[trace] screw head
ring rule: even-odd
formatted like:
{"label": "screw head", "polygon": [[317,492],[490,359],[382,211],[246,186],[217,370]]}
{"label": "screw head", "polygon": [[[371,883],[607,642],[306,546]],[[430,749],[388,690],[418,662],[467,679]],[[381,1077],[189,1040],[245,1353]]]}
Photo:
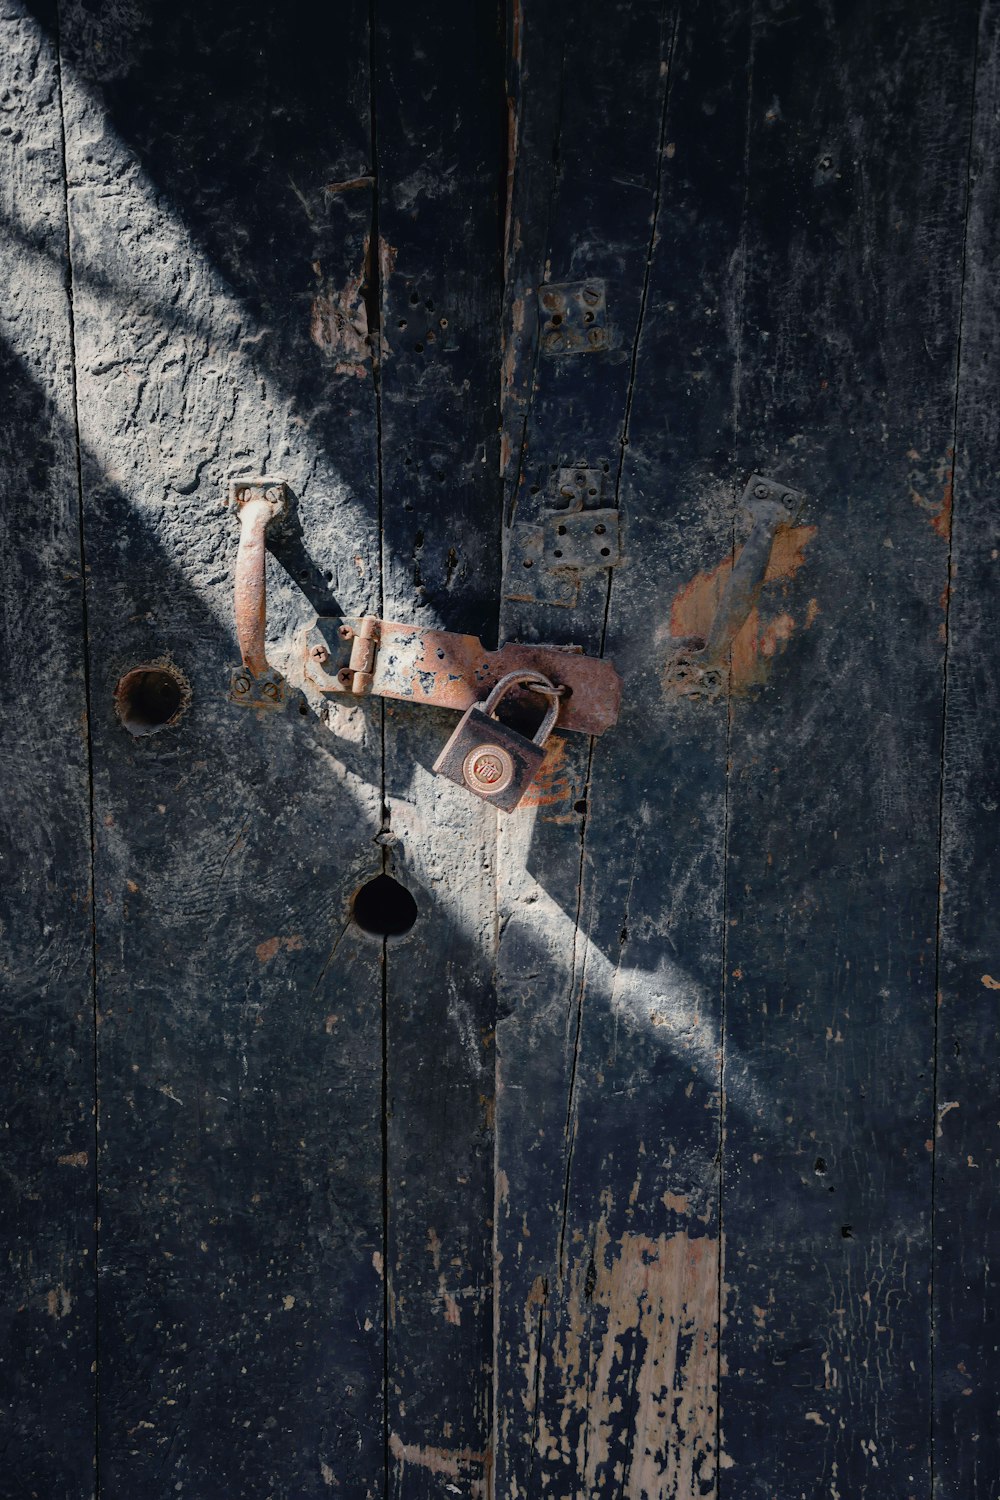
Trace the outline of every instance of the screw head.
{"label": "screw head", "polygon": [[755,486],[754,493],[755,497],[762,499],[767,499],[769,492],[769,487],[765,484],[758,484]]}
{"label": "screw head", "polygon": [[597,347],[604,345],[606,338],[605,329],[596,327],[589,330],[588,336],[588,340],[591,345]]}
{"label": "screw head", "polygon": [[322,644],[316,644],[310,648],[310,657],[318,663],[323,665],[329,658],[329,652],[327,647]]}
{"label": "screw head", "polygon": [[338,634],[341,639],[346,640],[353,639],[355,633],[352,627],[346,624],[341,624],[338,628]]}
{"label": "screw head", "polygon": [[239,674],[233,680],[233,689],[237,694],[244,695],[250,691],[251,685],[251,680],[249,676],[245,674]]}
{"label": "screw head", "polygon": [[349,668],[343,668],[337,673],[338,680],[343,687],[350,687],[353,680],[353,674]]}

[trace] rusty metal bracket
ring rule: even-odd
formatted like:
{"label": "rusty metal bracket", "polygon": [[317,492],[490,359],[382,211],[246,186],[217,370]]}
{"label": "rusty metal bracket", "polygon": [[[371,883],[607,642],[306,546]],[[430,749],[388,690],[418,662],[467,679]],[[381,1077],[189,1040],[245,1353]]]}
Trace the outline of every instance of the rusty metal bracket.
{"label": "rusty metal bracket", "polygon": [[542,320],[540,345],[547,356],[601,352],[609,347],[605,283],[602,279],[592,278],[579,283],[547,284],[537,289]]}
{"label": "rusty metal bracket", "polygon": [[233,669],[230,679],[230,697],[233,702],[257,708],[280,707],[285,697],[285,685],[281,676],[267,661],[265,648],[266,626],[266,534],[271,524],[287,515],[289,510],[289,493],[286,481],[280,476],[247,478],[231,481],[227,502],[240,518],[240,535],[235,572],[234,603],[236,630],[242,665]]}
{"label": "rusty metal bracket", "polygon": [[746,484],[740,504],[753,524],[727,581],[707,636],[674,642],[676,648],[667,665],[665,683],[680,695],[716,701],[724,690],[728,655],[734,640],[750,615],[763,586],[775,536],[779,526],[793,524],[804,502],[803,494],[763,475],[753,474]]}
{"label": "rusty metal bracket", "polygon": [[464,711],[483,698],[507,674],[519,670],[539,672],[563,692],[558,728],[598,736],[616,723],[620,709],[622,682],[612,662],[584,656],[578,648],[507,643],[495,651],[486,651],[477,637],[382,621],[374,618],[321,617],[304,636],[305,676],[312,686],[329,695],[373,695]]}

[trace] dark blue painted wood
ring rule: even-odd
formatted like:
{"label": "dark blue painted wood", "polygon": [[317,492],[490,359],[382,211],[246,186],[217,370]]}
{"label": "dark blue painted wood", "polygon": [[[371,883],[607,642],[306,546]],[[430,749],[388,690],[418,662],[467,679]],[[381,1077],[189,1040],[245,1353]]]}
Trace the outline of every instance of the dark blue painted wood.
{"label": "dark blue painted wood", "polygon": [[[367,13],[356,5],[323,15],[307,5],[234,12],[226,5],[64,7],[63,64],[89,585],[96,825],[100,1134],[100,1470],[105,1497],[153,1493],[365,1497],[381,1488],[384,1475],[380,952],[348,927],[350,894],[378,860],[380,735],[329,726],[313,699],[261,717],[229,702],[235,521],[219,504],[230,476],[285,469],[296,501],[293,524],[274,540],[268,578],[272,651],[294,678],[294,635],[318,607],[378,608],[376,425],[370,357],[363,341],[365,242],[371,227],[371,188],[348,186],[369,171]],[[175,726],[141,740],[124,733],[111,704],[116,679],[127,667],[166,656],[190,682],[191,706]]]}
{"label": "dark blue painted wood", "polygon": [[995,1070],[998,988],[996,891],[998,878],[996,725],[1000,714],[995,647],[1000,629],[996,572],[1000,547],[996,485],[997,418],[995,397],[1000,335],[994,278],[999,205],[996,171],[1000,38],[996,5],[981,6],[973,124],[956,432],[948,630],[941,923],[936,1100],[934,1234],[935,1416],[934,1447],[936,1494],[944,1500],[978,1500],[996,1494],[1000,1464],[1000,1429],[997,1422],[998,1312],[997,1266],[1000,1261],[1000,1226],[994,1189],[998,1157]]}
{"label": "dark blue painted wood", "polygon": [[778,475],[809,494],[808,531],[782,585],[784,618],[769,679],[758,694],[732,703],[728,832],[723,1221],[727,1294],[721,1415],[726,1457],[721,1495],[925,1496],[929,1493],[931,1390],[930,1213],[944,590],[947,580],[947,521],[974,33],[974,8],[928,3],[822,9],[775,4],[755,19],[745,237],[738,262],[740,338],[737,386],[741,464]]}
{"label": "dark blue painted wood", "polygon": [[0,1281],[0,1491],[20,1497],[59,1495],[79,1500],[92,1494],[95,1408],[94,1243],[94,1071],[89,789],[79,513],[57,58],[45,28],[15,5],[0,6],[3,127],[0,131],[0,273],[6,290],[0,328],[0,566],[4,592],[0,637],[4,687],[0,731],[3,795],[0,801],[0,1005],[4,1065],[0,1093]]}
{"label": "dark blue painted wood", "polygon": [[[745,93],[748,27],[726,7],[701,6],[563,17],[568,49],[558,139],[562,171],[549,231],[563,247],[567,266],[608,269],[608,304],[624,324],[619,352],[538,362],[526,426],[536,450],[551,434],[578,434],[579,452],[607,451],[622,511],[626,558],[611,580],[606,650],[626,676],[622,722],[595,745],[579,809],[554,796],[505,832],[506,853],[498,1101],[499,1202],[498,1484],[509,1495],[693,1495],[714,1493],[716,1475],[722,906],[726,776],[725,711],[668,698],[663,685],[673,595],[728,553],[733,481],[732,324],[725,311],[743,204]],[[543,17],[524,16],[522,93],[529,115],[547,55],[532,27],[552,24],[548,7]],[[628,113],[599,112],[600,130],[577,102],[592,86],[619,94],[628,75]],[[604,599],[582,626],[584,641],[601,642]],[[526,189],[544,152],[527,136]],[[561,612],[538,610],[533,627],[547,633]],[[528,227],[544,217],[531,199],[519,212]],[[581,634],[579,611],[565,625],[566,639]]]}
{"label": "dark blue painted wood", "polygon": [[[416,894],[421,916],[408,939],[386,950],[388,1385],[389,1493],[395,1496],[485,1495],[489,1479],[492,1415],[493,1284],[492,1261],[495,897],[496,812],[429,770],[457,721],[454,714],[386,701],[384,785],[390,867]],[[375,44],[375,132],[381,283],[380,435],[385,616],[496,638],[500,561],[499,388],[500,196],[504,138],[501,20],[498,6],[460,1],[419,6],[378,0]]]}

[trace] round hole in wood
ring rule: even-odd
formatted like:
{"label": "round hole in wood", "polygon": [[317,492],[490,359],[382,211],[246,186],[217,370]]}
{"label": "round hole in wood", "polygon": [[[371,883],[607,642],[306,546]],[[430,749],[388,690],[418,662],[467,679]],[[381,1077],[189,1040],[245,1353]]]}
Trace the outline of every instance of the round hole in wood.
{"label": "round hole in wood", "polygon": [[176,723],[188,705],[191,695],[188,683],[176,667],[161,662],[136,666],[119,679],[114,694],[116,711],[123,726],[128,732],[137,737],[154,734]]}
{"label": "round hole in wood", "polygon": [[355,895],[352,910],[353,920],[362,931],[383,938],[403,935],[413,927],[418,915],[417,905],[411,893],[391,876],[380,874],[360,888]]}

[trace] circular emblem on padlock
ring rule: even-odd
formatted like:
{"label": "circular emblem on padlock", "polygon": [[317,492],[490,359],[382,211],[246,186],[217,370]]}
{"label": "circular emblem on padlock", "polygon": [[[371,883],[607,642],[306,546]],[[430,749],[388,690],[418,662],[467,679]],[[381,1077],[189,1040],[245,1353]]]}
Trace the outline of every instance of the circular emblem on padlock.
{"label": "circular emblem on padlock", "polygon": [[504,791],[509,786],[514,774],[514,763],[509,753],[497,744],[480,744],[468,753],[463,763],[463,775],[468,785],[482,795],[494,795]]}

